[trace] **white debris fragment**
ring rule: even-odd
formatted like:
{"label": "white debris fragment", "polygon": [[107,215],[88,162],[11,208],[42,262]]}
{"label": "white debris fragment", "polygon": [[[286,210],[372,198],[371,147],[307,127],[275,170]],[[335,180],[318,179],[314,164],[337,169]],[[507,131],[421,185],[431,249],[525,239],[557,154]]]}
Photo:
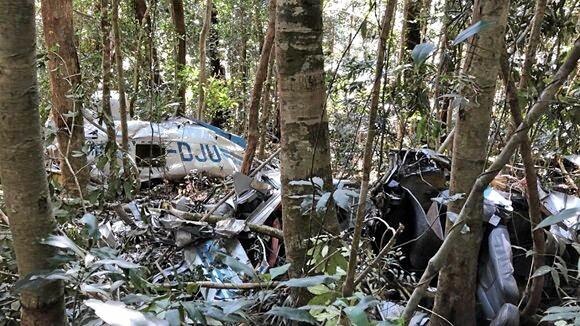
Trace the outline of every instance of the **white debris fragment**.
{"label": "white debris fragment", "polygon": [[315,176],[308,180],[293,180],[289,182],[289,185],[294,186],[310,186],[313,184],[314,184],[321,188],[323,187],[324,183],[323,179],[319,177]]}

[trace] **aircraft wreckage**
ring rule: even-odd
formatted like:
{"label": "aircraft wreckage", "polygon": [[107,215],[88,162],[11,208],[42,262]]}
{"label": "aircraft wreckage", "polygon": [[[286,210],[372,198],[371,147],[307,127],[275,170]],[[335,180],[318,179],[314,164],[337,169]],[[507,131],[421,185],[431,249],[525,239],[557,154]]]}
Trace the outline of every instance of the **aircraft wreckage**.
{"label": "aircraft wreckage", "polygon": [[[210,250],[217,234],[226,234],[234,244],[230,252],[244,262],[249,261],[236,236],[247,231],[247,225],[263,225],[280,229],[281,183],[277,167],[263,164],[250,176],[242,175],[239,171],[246,143],[243,138],[197,120],[180,117],[157,123],[137,120],[128,121],[129,152],[139,170],[142,181],[157,179],[178,180],[195,171],[218,177],[233,177],[235,191],[220,201],[208,212],[225,220],[215,228],[222,228],[204,242],[193,247],[196,253],[191,260],[193,265],[208,266],[213,258]],[[447,217],[454,217],[445,212],[447,203],[456,199],[449,195],[445,187],[451,161],[446,157],[428,149],[391,151],[390,168],[372,187],[367,213],[367,228],[380,248],[385,230],[381,223],[404,224],[406,231],[397,242],[408,244],[403,247],[407,257],[405,264],[409,270],[421,272],[442,242]],[[483,241],[477,292],[478,301],[482,308],[481,318],[495,325],[519,325],[519,313],[516,305],[519,299],[518,279],[523,279],[529,274],[529,263],[513,260],[511,235],[522,229],[522,234],[529,232],[529,224],[515,228],[512,217],[515,206],[525,206],[525,195],[507,187],[492,187],[485,191],[484,210],[487,238]],[[337,180],[333,195],[342,227],[346,231],[352,228],[352,221],[357,205],[358,191],[353,183]],[[107,139],[105,129],[87,117],[84,124],[89,163],[103,154]],[[545,215],[556,214],[566,209],[580,207],[577,197],[554,191],[540,189]],[[174,203],[174,207],[164,218],[163,223],[173,226],[176,235],[191,232],[191,224],[186,228],[181,216],[192,211],[185,204],[189,199],[184,197]],[[578,225],[576,216],[551,226],[550,231],[552,238],[569,243],[578,241]],[[386,319],[395,316],[401,309],[399,302],[386,300],[379,307],[381,316]],[[272,236],[271,250],[273,254],[266,258],[265,266],[275,267],[282,242]],[[209,300],[234,298],[238,295],[233,289],[204,293]],[[241,282],[235,271],[227,269],[210,275],[210,281],[220,282],[223,275],[236,282]],[[424,324],[428,317],[425,313],[410,324]],[[117,138],[121,139],[120,124],[116,120]],[[93,171],[92,176],[102,175],[103,171]],[[517,245],[524,245],[517,238]],[[179,247],[186,247],[185,243],[180,243]]]}

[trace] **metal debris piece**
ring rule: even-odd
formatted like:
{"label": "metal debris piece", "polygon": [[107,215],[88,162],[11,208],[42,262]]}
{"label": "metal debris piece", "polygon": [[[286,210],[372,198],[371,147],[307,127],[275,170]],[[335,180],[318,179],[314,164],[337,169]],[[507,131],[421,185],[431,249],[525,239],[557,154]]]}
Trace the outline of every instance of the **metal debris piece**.
{"label": "metal debris piece", "polygon": [[[194,271],[196,266],[200,266],[208,280],[217,283],[228,283],[241,284],[242,280],[239,274],[230,267],[220,262],[218,258],[220,254],[225,254],[236,259],[242,264],[251,266],[250,260],[240,242],[236,239],[224,239],[220,240],[208,240],[199,245],[187,248],[188,261],[190,270]],[[234,299],[239,296],[235,290],[215,289],[203,288],[201,292],[204,298],[209,301]]]}
{"label": "metal debris piece", "polygon": [[232,237],[239,234],[246,229],[246,223],[245,221],[233,218],[229,218],[224,220],[218,221],[215,226],[215,232],[224,236],[228,237]]}

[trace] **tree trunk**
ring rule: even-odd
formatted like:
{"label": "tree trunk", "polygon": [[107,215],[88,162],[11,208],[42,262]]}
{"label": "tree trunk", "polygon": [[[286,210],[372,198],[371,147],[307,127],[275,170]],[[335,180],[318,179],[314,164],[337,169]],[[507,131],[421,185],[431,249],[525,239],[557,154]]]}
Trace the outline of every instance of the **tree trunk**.
{"label": "tree trunk", "polygon": [[145,28],[146,38],[146,49],[145,53],[152,54],[144,56],[148,72],[151,66],[153,64],[152,84],[158,87],[163,83],[160,73],[157,50],[153,45],[152,38],[152,27],[151,16],[148,12],[148,8],[145,0],[133,0],[133,5],[135,12],[135,16],[137,23],[137,25]]}
{"label": "tree trunk", "polygon": [[[533,258],[532,271],[534,272],[540,267],[544,265],[545,242],[544,231],[541,229],[533,230],[542,219],[541,212],[541,206],[538,189],[537,177],[534,162],[530,137],[527,133],[523,138],[520,149],[525,171],[529,217],[531,222],[533,245]],[[503,81],[506,88],[506,95],[513,121],[513,130],[522,123],[523,119],[517,94],[518,92],[509,69],[507,53],[504,47],[501,60],[501,72]],[[540,303],[544,282],[544,274],[533,278],[526,289],[526,293],[528,301],[521,315],[529,317],[534,315]]]}
{"label": "tree trunk", "polygon": [[421,37],[422,41],[426,40],[427,38],[427,34],[430,21],[431,13],[431,8],[432,0],[423,0],[421,4],[420,15]]}
{"label": "tree trunk", "polygon": [[[43,161],[43,147],[41,139],[41,126],[38,108],[38,91],[36,73],[37,57],[36,59],[35,16],[34,1],[22,1],[0,0],[0,12],[2,16],[0,20],[0,176],[4,193],[6,212],[9,218],[14,250],[16,255],[19,275],[23,278],[34,272],[38,272],[52,268],[50,260],[54,253],[54,248],[41,244],[41,240],[49,235],[55,228],[49,191]],[[21,313],[21,325],[65,325],[63,286],[61,281],[52,280],[23,290],[20,295]]]}
{"label": "tree trunk", "polygon": [[[239,70],[241,81],[241,99],[240,103],[237,108],[236,115],[237,121],[247,121],[245,117],[246,113],[248,88],[248,65],[247,63],[248,29],[246,25],[243,20],[246,15],[246,8],[241,3],[239,11],[241,25],[240,28],[241,37],[239,47],[240,54],[239,63]],[[238,124],[238,133],[241,134],[245,133],[247,129],[247,124]]]}
{"label": "tree trunk", "polygon": [[376,119],[384,65],[387,39],[390,33],[391,23],[395,9],[397,0],[389,0],[386,6],[379,34],[379,42],[377,52],[377,57],[374,81],[371,93],[371,103],[369,111],[368,132],[364,150],[362,178],[356,217],[356,221],[351,248],[346,279],[343,285],[342,292],[344,297],[350,297],[354,290],[354,280],[357,263],[357,258],[360,239],[366,210],[367,198],[373,154],[373,145],[376,132]]}
{"label": "tree trunk", "polygon": [[420,22],[421,8],[421,0],[405,0],[403,10],[403,22],[401,32],[399,60],[401,64],[406,61],[408,53],[418,44],[421,42],[421,26]]}
{"label": "tree trunk", "polygon": [[221,62],[220,55],[218,50],[219,46],[219,33],[217,29],[217,26],[219,22],[218,17],[218,13],[214,5],[213,7],[212,5],[211,22],[209,38],[209,46],[208,55],[210,60],[211,72],[212,77],[219,79],[225,78],[225,69]]}
{"label": "tree trunk", "polygon": [[45,42],[48,51],[48,66],[51,90],[52,115],[57,131],[57,139],[61,156],[61,167],[64,189],[69,193],[81,196],[85,191],[89,176],[86,155],[82,154],[82,148],[85,142],[82,109],[82,101],[78,99],[81,95],[76,93],[81,81],[80,67],[74,41],[74,32],[72,14],[72,0],[41,0],[41,8]]}
{"label": "tree trunk", "polygon": [[171,0],[171,15],[178,39],[176,47],[176,63],[175,80],[177,88],[177,94],[179,105],[175,112],[177,116],[183,116],[186,112],[186,98],[185,100],[186,86],[185,81],[183,77],[184,69],[186,65],[186,34],[183,4],[183,0]]}
{"label": "tree trunk", "polygon": [[543,20],[546,8],[547,0],[537,0],[536,3],[534,17],[532,21],[531,31],[528,42],[526,48],[522,69],[518,86],[519,90],[524,90],[527,86],[528,81],[530,77],[531,68],[535,61],[536,50],[539,42],[541,27]]}
{"label": "tree trunk", "polygon": [[205,14],[203,20],[203,26],[200,34],[199,43],[199,60],[200,64],[199,68],[198,95],[197,118],[202,121],[204,120],[205,100],[205,89],[207,81],[206,70],[206,46],[208,34],[210,28],[211,20],[212,4],[212,0],[206,0],[206,9]]}
{"label": "tree trunk", "polygon": [[268,130],[268,121],[270,120],[272,107],[272,89],[274,70],[275,51],[273,47],[270,53],[269,64],[268,71],[266,79],[266,84],[264,88],[264,92],[262,108],[261,123],[260,121],[261,129],[259,139],[258,153],[258,157],[263,161],[266,157],[265,151],[266,143],[266,137]]}
{"label": "tree trunk", "polygon": [[324,191],[331,191],[333,187],[328,134],[328,120],[325,110],[324,58],[322,51],[322,1],[290,0],[279,0],[277,4],[276,29],[275,41],[279,80],[281,107],[281,147],[282,209],[284,237],[287,259],[291,264],[289,272],[292,278],[303,275],[309,243],[308,239],[325,229],[333,233],[339,232],[335,209],[328,209],[326,214],[303,214],[300,206],[305,198],[313,194],[313,187],[300,182],[292,182],[303,180],[310,182],[321,179]]}
{"label": "tree trunk", "polygon": [[[438,65],[437,73],[435,77],[433,95],[433,100],[434,104],[433,111],[439,118],[442,128],[443,133],[450,131],[447,121],[449,98],[440,99],[443,89],[446,85],[442,85],[442,77],[446,75],[449,72],[452,65],[451,60],[449,57],[448,50],[449,32],[451,21],[451,12],[452,0],[445,0],[444,5],[444,13],[441,30],[440,49],[439,48],[440,57]],[[443,100],[443,106],[440,105]],[[444,137],[440,140],[443,141]]]}
{"label": "tree trunk", "polygon": [[269,59],[274,39],[275,30],[276,8],[276,0],[270,0],[269,9],[269,19],[267,31],[264,37],[264,41],[258,66],[256,70],[256,74],[250,102],[250,106],[248,110],[248,124],[247,143],[241,168],[241,172],[247,175],[251,168],[258,142],[258,130],[259,108],[262,93],[263,85],[267,75]]}
{"label": "tree trunk", "polygon": [[[493,23],[489,28],[480,32],[470,51],[473,51],[473,60],[467,69],[466,74],[474,77],[478,90],[468,86],[463,89],[463,95],[469,100],[470,106],[460,106],[454,139],[450,190],[450,194],[469,193],[476,179],[484,169],[489,129],[499,67],[499,60],[504,41],[509,1],[497,0],[480,0],[478,6],[474,7],[474,16]],[[455,243],[453,249],[454,255],[448,257],[448,265],[441,270],[434,311],[454,324],[461,325],[475,325],[475,297],[478,257],[482,235],[482,206],[483,198],[481,194],[476,203],[476,209],[466,217],[468,231],[460,235],[461,241]],[[465,200],[458,200],[449,204],[448,211],[457,215],[463,206]],[[434,317],[433,325],[446,324],[442,319]],[[453,224],[448,220],[446,229],[450,230]]]}
{"label": "tree trunk", "polygon": [[[128,150],[128,138],[127,115],[127,109],[125,93],[122,51],[122,47],[118,20],[119,18],[119,0],[113,0],[112,17],[112,23],[115,46],[115,56],[118,88],[120,108],[120,119],[122,138],[121,146],[124,152],[124,157]],[[129,168],[128,166],[124,166],[125,172],[127,173]]]}
{"label": "tree trunk", "polygon": [[[138,29],[138,36],[136,44],[135,55],[135,62],[133,70],[132,95],[129,102],[129,117],[133,118],[135,115],[135,103],[139,94],[140,83],[141,77],[141,69],[144,62],[144,58],[142,49],[143,45],[143,38],[146,30],[144,25],[149,17],[149,12],[145,7],[145,11],[143,14],[144,19],[137,23]],[[151,69],[147,64],[148,70]]]}
{"label": "tree trunk", "polygon": [[111,43],[110,36],[111,32],[110,17],[110,12],[111,6],[109,0],[101,0],[100,4],[101,8],[102,57],[102,115],[106,126],[108,142],[107,147],[112,150],[112,153],[116,153],[116,133],[113,119],[111,109],[110,82],[111,84]]}

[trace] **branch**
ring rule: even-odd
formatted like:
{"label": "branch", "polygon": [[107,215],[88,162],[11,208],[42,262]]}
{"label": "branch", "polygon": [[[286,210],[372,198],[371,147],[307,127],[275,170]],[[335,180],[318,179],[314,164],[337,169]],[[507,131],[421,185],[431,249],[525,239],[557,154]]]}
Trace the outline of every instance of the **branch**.
{"label": "branch", "polygon": [[276,281],[268,282],[242,283],[238,284],[232,283],[218,283],[207,281],[200,281],[196,282],[186,282],[185,285],[188,286],[198,286],[201,288],[224,289],[250,290],[255,289],[267,289],[274,288],[280,285],[280,282]]}
{"label": "branch", "polygon": [[[214,215],[206,216],[202,216],[202,214],[196,213],[190,213],[181,211],[174,208],[169,209],[169,213],[173,215],[186,220],[199,221],[205,221],[211,224],[215,224],[219,221],[229,219],[226,217]],[[280,239],[283,239],[283,231],[269,226],[249,223],[246,223],[246,225],[250,230],[250,231],[263,234]]]}
{"label": "branch", "polygon": [[404,226],[400,223],[399,226],[387,244],[382,249],[377,255],[373,261],[367,265],[365,269],[356,277],[354,284],[355,286],[359,284],[375,265],[379,263],[382,258],[390,251],[395,243],[397,236],[404,230]]}

